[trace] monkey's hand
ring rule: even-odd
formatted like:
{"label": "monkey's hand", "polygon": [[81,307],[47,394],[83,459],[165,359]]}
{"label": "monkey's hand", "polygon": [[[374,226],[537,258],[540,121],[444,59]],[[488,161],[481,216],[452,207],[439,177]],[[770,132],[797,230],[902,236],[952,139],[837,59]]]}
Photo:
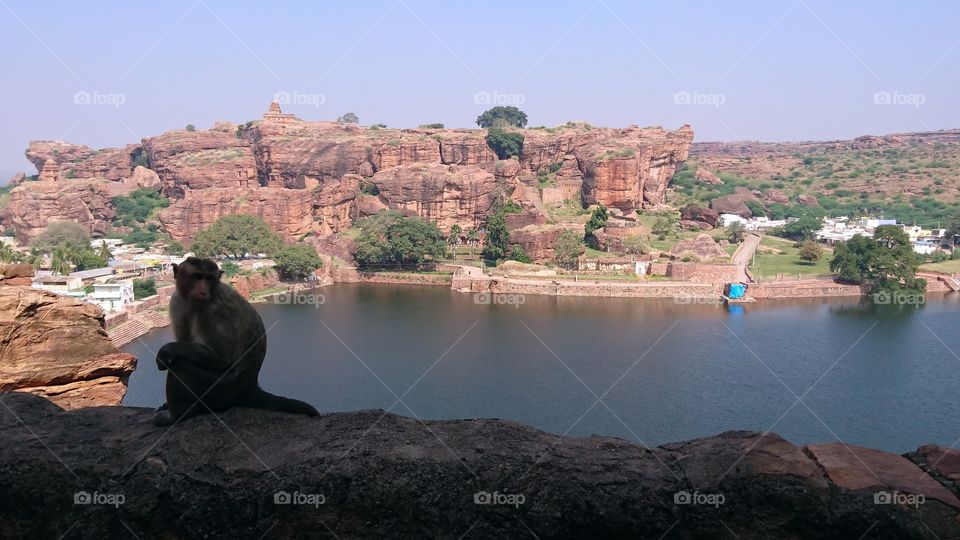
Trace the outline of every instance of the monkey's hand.
{"label": "monkey's hand", "polygon": [[158,352],[156,358],[157,366],[160,371],[164,371],[172,367],[177,356],[175,353],[175,347],[171,347],[176,344],[174,341],[163,346]]}

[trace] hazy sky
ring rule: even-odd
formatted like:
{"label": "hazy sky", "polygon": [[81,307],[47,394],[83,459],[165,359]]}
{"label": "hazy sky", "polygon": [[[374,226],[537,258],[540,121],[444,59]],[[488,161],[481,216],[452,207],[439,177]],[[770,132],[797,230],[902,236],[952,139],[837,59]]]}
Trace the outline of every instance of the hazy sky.
{"label": "hazy sky", "polygon": [[476,116],[494,103],[519,103],[533,125],[555,125],[573,119],[609,126],[692,124],[698,140],[799,140],[849,138],[860,135],[960,127],[957,85],[960,72],[960,3],[953,1],[859,1],[777,0],[750,2],[713,2],[585,0],[527,2],[518,0],[473,2],[410,0],[245,3],[198,0],[151,2],[59,2],[0,0],[3,88],[0,103],[0,170],[33,170],[22,154],[30,139],[61,139],[97,147],[122,145],[191,123],[206,129],[217,119],[240,122],[258,118],[278,91],[291,103],[283,107],[305,119],[330,119],[352,110],[363,122],[404,128],[437,121],[456,127],[473,127]]}

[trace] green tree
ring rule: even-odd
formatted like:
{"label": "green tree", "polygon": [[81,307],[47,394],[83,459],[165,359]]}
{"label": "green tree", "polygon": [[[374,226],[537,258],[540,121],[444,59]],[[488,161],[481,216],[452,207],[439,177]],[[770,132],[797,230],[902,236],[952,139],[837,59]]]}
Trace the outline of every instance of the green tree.
{"label": "green tree", "polygon": [[417,217],[405,217],[399,211],[383,211],[360,222],[361,233],[357,241],[356,260],[360,266],[375,267],[391,267],[417,266],[442,258],[446,249],[446,238],[434,223]]}
{"label": "green tree", "polygon": [[526,127],[527,121],[527,115],[515,106],[496,106],[484,112],[477,118],[476,123],[482,128],[498,128],[510,126],[520,128]]}
{"label": "green tree", "polygon": [[873,239],[858,235],[847,241],[837,245],[830,266],[831,271],[836,272],[841,280],[854,283],[870,283],[874,291],[894,292],[904,290],[919,292],[925,290],[926,281],[916,277],[916,271],[919,264],[919,258],[913,250],[908,237],[899,226],[881,226],[876,228]]}
{"label": "green tree", "polygon": [[456,260],[456,249],[459,242],[460,237],[462,233],[462,229],[459,224],[453,224],[450,229],[447,240],[449,245],[450,245],[454,260]]}
{"label": "green tree", "polygon": [[523,263],[531,263],[532,261],[525,251],[522,246],[518,245],[514,245],[507,259]]}
{"label": "green tree", "polygon": [[524,138],[522,134],[514,132],[507,132],[499,128],[490,128],[486,136],[486,141],[489,147],[495,152],[499,159],[508,159],[512,157],[518,157],[522,155],[523,144]]}
{"label": "green tree", "polygon": [[155,209],[169,206],[169,201],[156,190],[145,188],[140,188],[125,196],[112,197],[111,201],[115,214],[113,221],[116,225],[131,227],[145,223],[152,215]]}
{"label": "green tree", "polygon": [[196,131],[196,127],[192,124],[187,124],[185,130],[189,132],[194,132]]}
{"label": "green tree", "polygon": [[281,244],[279,237],[273,233],[263,220],[255,216],[234,214],[222,217],[216,221],[209,227],[199,232],[196,236],[191,246],[192,251],[199,257],[209,257],[226,256],[234,258],[242,258],[249,254],[264,253],[268,255],[274,254]]}
{"label": "green tree", "polygon": [[164,253],[168,255],[178,256],[182,256],[185,252],[185,248],[181,243],[171,239],[166,242],[164,246]]}
{"label": "green tree", "polygon": [[738,221],[734,221],[728,228],[728,239],[731,243],[738,244],[743,241],[745,233],[745,229],[742,223]]}
{"label": "green tree", "polygon": [[5,263],[9,263],[14,262],[17,258],[17,253],[9,244],[0,242],[0,262]]}
{"label": "green tree", "polygon": [[609,217],[608,210],[603,204],[599,204],[592,212],[591,216],[585,226],[585,230],[584,241],[595,247],[597,242],[594,233],[597,230],[603,228],[606,224]]}
{"label": "green tree", "polygon": [[359,118],[355,113],[349,112],[342,116],[337,119],[337,123],[352,124],[359,124]]}
{"label": "green tree", "polygon": [[663,212],[659,214],[652,227],[652,232],[657,235],[660,240],[666,239],[666,237],[675,233],[679,227],[679,216],[674,212]]}
{"label": "green tree", "polygon": [[484,259],[495,262],[501,260],[506,256],[509,245],[509,232],[507,228],[503,213],[497,212],[488,218],[486,226],[486,234],[483,248],[481,254]]}
{"label": "green tree", "polygon": [[232,277],[237,275],[242,271],[242,267],[238,264],[232,261],[227,260],[223,262],[220,266],[221,269],[227,277]]}
{"label": "green tree", "polygon": [[474,254],[474,247],[479,240],[480,234],[478,229],[474,227],[468,230],[466,236],[467,241],[470,243],[471,249],[471,258]]}
{"label": "green tree", "polygon": [[795,221],[786,224],[780,229],[775,231],[775,235],[798,241],[812,239],[815,232],[822,228],[822,219],[814,216],[804,216]]}
{"label": "green tree", "polygon": [[745,204],[750,211],[753,216],[765,216],[766,212],[763,204],[759,201],[752,199],[745,200]]}
{"label": "green tree", "polygon": [[109,260],[113,258],[109,248],[106,242],[102,240],[98,253],[99,257],[108,262]]}
{"label": "green tree", "polygon": [[72,222],[53,222],[30,243],[31,247],[35,247],[44,252],[50,252],[56,247],[62,245],[80,247],[89,247],[90,243],[90,237],[87,231],[82,225]]}
{"label": "green tree", "polygon": [[626,254],[637,255],[641,255],[649,252],[650,248],[646,238],[642,235],[634,235],[632,236],[628,236],[622,240],[623,249]]}
{"label": "green tree", "polygon": [[55,274],[64,275],[68,275],[71,271],[72,267],[69,261],[70,257],[70,251],[66,244],[59,245],[52,250],[51,267],[51,272]]}
{"label": "green tree", "polygon": [[322,266],[323,262],[312,245],[301,243],[284,245],[273,258],[276,268],[282,277],[289,279],[300,280],[305,278]]}
{"label": "green tree", "polygon": [[133,290],[135,299],[139,300],[156,294],[156,283],[154,278],[146,278],[142,279],[133,279]]}
{"label": "green tree", "polygon": [[73,249],[68,252],[68,260],[73,263],[76,271],[88,270],[96,268],[102,268],[107,266],[108,260],[103,257],[88,247],[84,249]]}
{"label": "green tree", "polygon": [[577,261],[583,249],[583,237],[576,230],[568,229],[561,232],[557,237],[554,248],[555,255],[554,259],[557,264],[563,268],[571,269],[576,268]]}
{"label": "green tree", "polygon": [[823,254],[823,249],[817,242],[810,240],[806,240],[800,243],[799,255],[800,259],[811,264],[812,264],[820,260]]}

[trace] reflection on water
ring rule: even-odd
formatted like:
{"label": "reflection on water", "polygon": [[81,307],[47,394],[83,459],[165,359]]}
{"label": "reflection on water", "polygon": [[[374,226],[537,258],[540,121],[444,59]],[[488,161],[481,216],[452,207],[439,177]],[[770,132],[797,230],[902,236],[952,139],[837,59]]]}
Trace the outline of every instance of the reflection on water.
{"label": "reflection on water", "polygon": [[[442,288],[339,284],[325,289],[323,306],[258,304],[270,333],[261,383],[267,390],[304,399],[324,411],[388,408],[404,396],[393,412],[425,418],[504,417],[556,433],[613,435],[654,445],[736,429],[775,431],[796,443],[837,440],[902,452],[930,442],[952,445],[960,436],[956,390],[960,381],[960,361],[948,348],[960,351],[960,295],[931,297],[925,306],[875,306],[856,298],[771,301],[732,305],[678,305],[669,300],[527,296],[522,305],[477,304],[472,297]],[[152,352],[173,337],[169,329],[160,329],[125,348],[141,358],[124,404],[155,407],[162,402],[162,374],[155,369]]]}

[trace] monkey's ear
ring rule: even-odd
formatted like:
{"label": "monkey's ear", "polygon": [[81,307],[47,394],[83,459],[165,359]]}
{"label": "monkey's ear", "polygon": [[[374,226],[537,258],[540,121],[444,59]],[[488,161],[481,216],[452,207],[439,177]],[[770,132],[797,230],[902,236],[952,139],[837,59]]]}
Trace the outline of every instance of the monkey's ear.
{"label": "monkey's ear", "polygon": [[177,263],[172,263],[172,267],[174,275],[174,277],[176,277],[178,272],[179,266]]}

